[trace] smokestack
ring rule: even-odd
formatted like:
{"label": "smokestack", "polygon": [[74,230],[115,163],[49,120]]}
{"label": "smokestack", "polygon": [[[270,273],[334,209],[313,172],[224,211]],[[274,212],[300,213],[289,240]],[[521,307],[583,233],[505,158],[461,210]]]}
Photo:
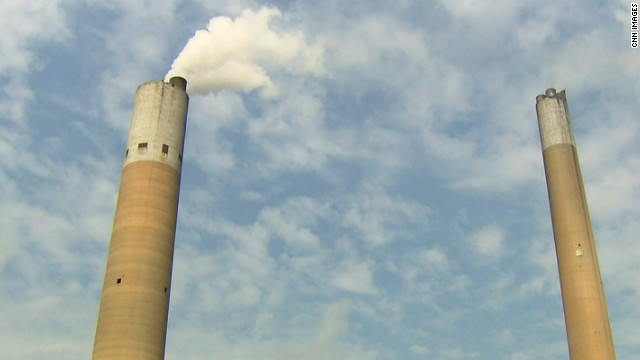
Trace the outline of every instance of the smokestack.
{"label": "smokestack", "polygon": [[615,353],[597,255],[572,126],[565,91],[557,93],[555,89],[548,89],[545,94],[536,96],[536,107],[540,133],[557,257],[570,357],[573,360],[615,360]]}
{"label": "smokestack", "polygon": [[97,325],[92,359],[147,360],[160,360],[164,358],[175,234],[188,101],[185,78],[173,77],[168,82],[156,81],[143,84],[137,89],[125,155]]}

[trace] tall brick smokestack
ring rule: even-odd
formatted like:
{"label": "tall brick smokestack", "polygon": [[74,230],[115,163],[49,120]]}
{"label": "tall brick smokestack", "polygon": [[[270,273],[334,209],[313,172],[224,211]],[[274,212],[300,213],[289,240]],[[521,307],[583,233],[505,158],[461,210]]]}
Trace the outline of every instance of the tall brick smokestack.
{"label": "tall brick smokestack", "polygon": [[186,92],[186,79],[175,77],[166,82],[162,81],[149,82],[140,86],[136,93],[116,209],[98,319],[92,359],[147,360],[162,360],[164,356],[171,282],[173,256],[187,112],[189,98]]}
{"label": "tall brick smokestack", "polygon": [[553,228],[570,356],[570,360],[615,360],[615,352],[591,223],[566,96],[564,91],[557,93],[555,89],[548,89],[545,94],[536,96],[536,107],[540,132]]}

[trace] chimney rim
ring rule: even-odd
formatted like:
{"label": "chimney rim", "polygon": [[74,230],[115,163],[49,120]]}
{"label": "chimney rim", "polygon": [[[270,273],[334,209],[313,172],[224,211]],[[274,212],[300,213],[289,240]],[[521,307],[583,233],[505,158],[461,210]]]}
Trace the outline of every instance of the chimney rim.
{"label": "chimney rim", "polygon": [[176,87],[186,91],[187,85],[187,81],[185,78],[178,76],[174,76],[169,79],[169,83],[174,87]]}

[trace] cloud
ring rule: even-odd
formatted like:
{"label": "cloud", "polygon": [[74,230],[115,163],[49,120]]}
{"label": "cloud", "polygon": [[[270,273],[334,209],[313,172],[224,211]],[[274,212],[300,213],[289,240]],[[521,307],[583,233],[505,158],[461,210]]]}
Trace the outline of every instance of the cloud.
{"label": "cloud", "polygon": [[377,291],[374,285],[374,280],[372,264],[366,261],[361,261],[354,259],[348,259],[341,264],[340,264],[336,270],[335,278],[333,282],[335,286],[344,290],[356,293],[370,295],[376,295]]}
{"label": "cloud", "polygon": [[0,61],[0,72],[4,74],[16,72],[22,74],[29,72],[38,59],[33,45],[42,45],[48,42],[61,42],[70,36],[65,12],[61,6],[62,1],[53,1],[34,1],[27,4],[20,2],[6,2],[0,5],[0,9],[7,18],[3,22],[3,30],[0,34],[0,49],[4,55]]}
{"label": "cloud", "polygon": [[25,115],[27,105],[35,99],[27,79],[30,74],[37,71],[44,60],[37,53],[37,49],[52,43],[59,43],[65,41],[71,36],[68,26],[65,12],[61,5],[63,1],[34,1],[29,3],[19,2],[4,2],[0,6],[0,10],[6,18],[3,22],[3,29],[0,33],[0,51],[3,55],[0,61],[0,76],[3,80],[1,107],[2,118],[22,125],[27,119]]}
{"label": "cloud", "polygon": [[[551,85],[568,90],[619,357],[637,354],[638,287],[627,279],[638,273],[634,241],[638,236],[638,152],[634,145],[637,66],[630,60],[623,25],[613,12],[627,6],[569,2],[559,12],[551,2],[507,4],[496,1],[482,3],[452,2],[325,1],[289,3],[267,24],[276,34],[304,34],[304,44],[323,48],[324,75],[281,68],[260,58],[266,74],[281,96],[267,103],[253,94],[228,91],[191,98],[173,279],[167,358],[282,359],[417,359],[423,357],[533,359],[566,357],[561,300],[535,114],[535,96]],[[2,46],[19,50],[0,62],[22,70],[8,77],[0,133],[0,177],[1,279],[0,346],[6,359],[54,357],[77,360],[90,354],[121,162],[122,149],[135,87],[162,74],[196,27],[213,17],[239,18],[245,8],[260,9],[252,1],[163,1],[156,5],[120,0],[108,3],[35,3],[31,14],[27,5],[6,3],[30,17],[7,24],[33,30],[1,33]],[[83,84],[59,71],[61,64],[92,76]],[[593,59],[594,53],[607,53],[612,62]],[[457,225],[460,213],[468,214],[461,231]],[[481,345],[468,340],[495,336]]]}
{"label": "cloud", "polygon": [[[203,98],[201,101],[190,101],[188,124],[185,140],[185,158],[192,164],[197,164],[201,170],[206,173],[211,181],[220,181],[227,179],[225,175],[238,165],[238,156],[234,153],[232,144],[226,135],[240,126],[249,113],[240,97],[236,94],[229,92]],[[201,151],[206,147],[207,151]]]}
{"label": "cloud", "polygon": [[429,354],[429,352],[428,348],[420,345],[412,345],[410,348],[411,351],[417,354],[424,356]]}
{"label": "cloud", "polygon": [[255,165],[262,176],[271,177],[285,171],[318,171],[326,168],[331,160],[348,158],[352,155],[353,134],[329,128],[325,117],[322,91],[311,85],[301,80],[289,82],[287,89],[283,89],[283,99],[271,104],[260,117],[252,118],[247,127],[247,134],[252,143],[258,145],[261,153],[261,161]]}
{"label": "cloud", "polygon": [[[48,182],[32,192],[25,192],[24,179],[29,177],[32,183],[39,175],[30,174],[24,175],[20,171],[12,172],[10,183],[17,180],[12,177],[17,175],[23,180],[20,193],[1,193],[5,204],[0,210],[3,233],[0,242],[5,250],[0,258],[0,268],[3,274],[2,289],[2,301],[5,305],[1,323],[0,332],[7,334],[11,333],[13,341],[4,345],[5,356],[12,358],[36,359],[46,353],[73,359],[80,359],[90,352],[95,326],[94,317],[87,314],[97,314],[98,296],[103,274],[104,261],[115,201],[115,184],[108,178],[101,178],[105,165],[95,161],[94,171],[86,173],[73,165],[60,162],[52,163],[45,176]],[[59,328],[66,328],[65,335],[60,334]],[[86,194],[82,199],[78,199],[78,192]],[[27,346],[33,342],[39,343],[37,347]]]}
{"label": "cloud", "polygon": [[[216,356],[235,359],[253,359],[257,357],[266,359],[281,360],[307,359],[316,360],[337,358],[355,360],[379,359],[378,351],[365,347],[361,343],[348,341],[347,337],[350,326],[348,318],[352,311],[353,305],[347,301],[331,302],[312,312],[309,317],[305,317],[305,330],[293,333],[289,339],[274,338],[273,334],[279,332],[273,328],[273,322],[277,320],[272,314],[265,314],[257,319],[256,326],[268,326],[270,331],[254,333],[259,336],[249,341],[240,339],[226,338],[220,333],[215,331],[207,331],[206,336],[196,333],[177,341],[178,344],[189,344],[179,351],[183,355],[191,352],[194,347],[205,345],[207,350],[213,346],[216,350]],[[173,353],[169,352],[166,356],[171,357]]]}
{"label": "cloud", "polygon": [[475,249],[476,253],[485,258],[496,260],[502,256],[504,251],[504,241],[507,235],[507,231],[503,227],[493,224],[480,229],[469,236],[466,240],[469,245]]}
{"label": "cloud", "polygon": [[407,224],[412,224],[421,227],[428,227],[429,217],[431,210],[420,203],[390,196],[374,186],[350,198],[348,204],[348,209],[343,219],[344,225],[358,230],[360,240],[369,246],[385,246],[397,241],[401,241],[414,237],[414,232],[410,230]]}
{"label": "cloud", "polygon": [[266,227],[273,229],[276,236],[284,241],[290,248],[299,248],[312,250],[319,248],[319,238],[306,226],[313,226],[316,219],[317,214],[314,214],[316,204],[308,199],[293,199],[285,209],[267,209],[261,213],[261,220],[264,221]]}

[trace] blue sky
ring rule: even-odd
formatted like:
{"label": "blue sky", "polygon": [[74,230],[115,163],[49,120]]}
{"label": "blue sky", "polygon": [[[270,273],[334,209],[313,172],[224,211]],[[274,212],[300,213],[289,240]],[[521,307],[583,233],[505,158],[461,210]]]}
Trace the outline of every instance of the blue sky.
{"label": "blue sky", "polygon": [[551,86],[567,92],[593,224],[618,359],[631,358],[640,351],[640,266],[640,204],[640,121],[640,51],[629,49],[629,1],[334,1],[149,1],[11,0],[0,3],[0,78],[0,347],[3,359],[87,359],[91,353],[120,174],[134,93],[139,84],[163,78],[190,37],[216,16],[239,17],[245,9],[278,8],[282,15],[270,23],[275,31],[302,34],[307,45],[321,49],[323,72],[311,73],[260,63],[279,91],[277,98],[230,90],[191,98],[186,139],[167,342],[166,359],[481,359],[527,360],[568,358],[563,316],[535,109],[535,96]]}

